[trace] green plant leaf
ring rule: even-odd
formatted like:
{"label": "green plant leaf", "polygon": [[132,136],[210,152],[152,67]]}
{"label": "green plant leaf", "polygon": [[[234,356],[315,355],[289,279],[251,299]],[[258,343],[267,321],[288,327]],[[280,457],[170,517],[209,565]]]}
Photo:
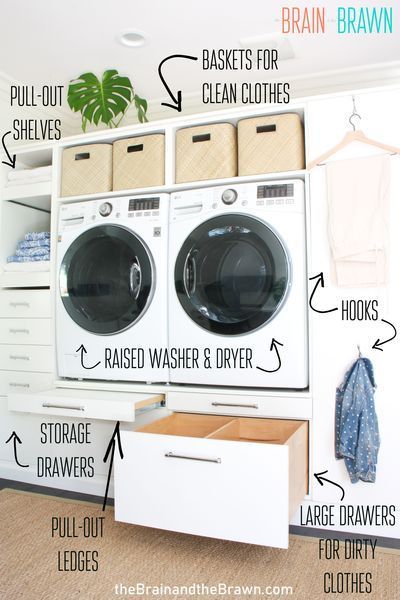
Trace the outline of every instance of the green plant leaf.
{"label": "green plant leaf", "polygon": [[80,112],[82,116],[82,128],[85,132],[88,123],[93,123],[97,125],[101,122],[111,127],[115,126],[113,120],[119,115],[123,115],[135,97],[130,79],[124,76],[120,76],[116,70],[108,70],[103,73],[101,82],[94,73],[85,73],[75,80],[71,81],[69,86],[67,100],[70,107],[74,112]]}
{"label": "green plant leaf", "polygon": [[148,105],[146,100],[141,98],[137,95],[135,94],[134,98],[135,106],[137,110],[138,115],[138,119],[140,123],[148,122],[147,116],[146,116]]}

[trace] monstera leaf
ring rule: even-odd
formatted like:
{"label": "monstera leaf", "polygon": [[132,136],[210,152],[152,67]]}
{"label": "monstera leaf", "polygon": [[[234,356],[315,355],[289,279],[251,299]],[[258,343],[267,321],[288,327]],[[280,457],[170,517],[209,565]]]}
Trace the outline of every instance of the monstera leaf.
{"label": "monstera leaf", "polygon": [[82,128],[85,133],[88,122],[97,125],[101,122],[111,127],[117,127],[131,104],[135,101],[139,122],[146,122],[147,102],[135,94],[130,78],[119,75],[116,70],[108,70],[103,73],[101,82],[94,73],[85,73],[75,80],[70,81],[67,98],[70,108],[75,112],[80,112],[82,116]]}

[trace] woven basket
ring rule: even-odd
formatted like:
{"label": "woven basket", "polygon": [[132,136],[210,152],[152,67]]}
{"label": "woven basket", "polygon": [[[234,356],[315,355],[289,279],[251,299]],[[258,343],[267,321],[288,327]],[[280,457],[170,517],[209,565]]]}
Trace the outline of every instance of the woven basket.
{"label": "woven basket", "polygon": [[237,176],[237,144],[236,129],[231,123],[220,123],[216,124],[179,129],[176,134],[176,183],[232,177]]}
{"label": "woven basket", "polygon": [[90,144],[92,145],[77,146],[63,150],[62,167],[61,196],[71,196],[111,191],[112,187],[112,144]]}
{"label": "woven basket", "polygon": [[302,123],[298,113],[286,113],[285,114],[266,116],[240,120],[238,124],[238,141],[239,151],[238,164],[239,176],[266,173],[299,170],[304,168],[304,139]]}
{"label": "woven basket", "polygon": [[119,190],[163,185],[165,180],[164,173],[165,169],[164,165],[165,137],[163,134],[156,134],[120,140],[113,143],[113,190]]}

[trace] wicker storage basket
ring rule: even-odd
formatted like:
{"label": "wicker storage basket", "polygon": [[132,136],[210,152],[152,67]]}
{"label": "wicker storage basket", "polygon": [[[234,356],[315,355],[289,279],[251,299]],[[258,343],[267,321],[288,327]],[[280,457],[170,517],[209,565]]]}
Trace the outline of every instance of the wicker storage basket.
{"label": "wicker storage basket", "polygon": [[77,146],[63,150],[62,165],[62,169],[61,196],[70,196],[111,191],[112,187],[112,144],[89,144],[91,145]]}
{"label": "wicker storage basket", "polygon": [[237,143],[236,128],[230,123],[213,124],[179,129],[176,134],[176,183],[180,183],[192,181],[233,177],[237,175]]}
{"label": "wicker storage basket", "polygon": [[238,124],[238,139],[239,153],[238,164],[239,176],[256,174],[297,170],[304,168],[304,139],[302,123],[298,114],[294,113],[283,114],[252,118],[240,120]]}
{"label": "wicker storage basket", "polygon": [[164,164],[165,136],[162,134],[155,134],[116,141],[113,145],[113,190],[118,190],[163,185],[165,180],[164,173],[165,169]]}

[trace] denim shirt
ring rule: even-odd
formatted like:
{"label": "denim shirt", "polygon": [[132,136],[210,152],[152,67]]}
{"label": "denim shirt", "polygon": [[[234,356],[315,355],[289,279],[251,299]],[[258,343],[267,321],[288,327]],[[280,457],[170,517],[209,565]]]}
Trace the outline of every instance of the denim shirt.
{"label": "denim shirt", "polygon": [[361,480],[367,482],[375,482],[377,458],[380,444],[380,440],[377,417],[375,410],[374,399],[375,384],[372,363],[368,358],[360,357],[347,372],[341,385],[336,389],[335,445],[335,455],[337,459],[344,459],[351,482],[355,483]]}

